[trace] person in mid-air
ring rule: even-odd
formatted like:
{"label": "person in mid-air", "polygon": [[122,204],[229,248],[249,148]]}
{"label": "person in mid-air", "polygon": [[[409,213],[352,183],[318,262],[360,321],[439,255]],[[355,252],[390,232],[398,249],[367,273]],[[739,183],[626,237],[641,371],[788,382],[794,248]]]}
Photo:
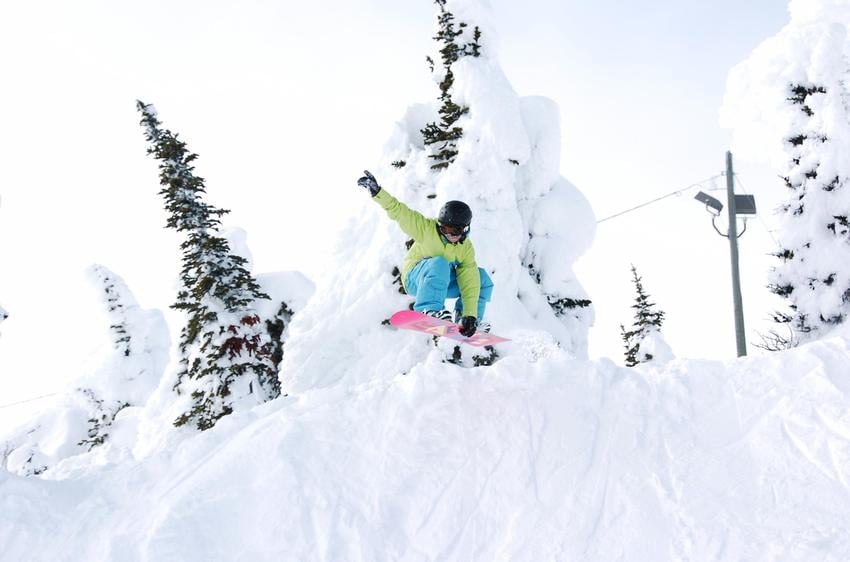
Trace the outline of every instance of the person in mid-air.
{"label": "person in mid-air", "polygon": [[[401,274],[402,283],[406,293],[415,297],[414,310],[445,320],[453,321],[461,326],[460,333],[470,338],[477,330],[489,332],[489,324],[483,320],[486,305],[492,295],[493,283],[486,271],[477,266],[472,242],[468,238],[472,216],[471,208],[462,201],[449,201],[442,206],[436,219],[429,219],[400,202],[380,186],[374,176],[369,171],[364,171],[364,176],[358,179],[358,184],[368,190],[374,199],[414,242],[405,256]],[[457,298],[454,315],[444,307],[446,298]]]}

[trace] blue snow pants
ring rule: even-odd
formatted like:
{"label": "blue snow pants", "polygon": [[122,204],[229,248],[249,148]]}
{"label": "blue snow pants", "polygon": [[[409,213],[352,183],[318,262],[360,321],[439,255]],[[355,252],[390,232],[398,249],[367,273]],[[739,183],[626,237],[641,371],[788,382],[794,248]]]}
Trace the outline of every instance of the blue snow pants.
{"label": "blue snow pants", "polygon": [[[444,309],[446,298],[457,298],[455,305],[455,311],[462,311],[462,307],[455,269],[450,262],[441,257],[434,257],[421,260],[409,272],[406,279],[406,287],[407,293],[415,297],[414,310],[421,312]],[[478,321],[483,320],[485,308],[491,297],[494,284],[484,268],[479,268],[481,286],[477,312]]]}

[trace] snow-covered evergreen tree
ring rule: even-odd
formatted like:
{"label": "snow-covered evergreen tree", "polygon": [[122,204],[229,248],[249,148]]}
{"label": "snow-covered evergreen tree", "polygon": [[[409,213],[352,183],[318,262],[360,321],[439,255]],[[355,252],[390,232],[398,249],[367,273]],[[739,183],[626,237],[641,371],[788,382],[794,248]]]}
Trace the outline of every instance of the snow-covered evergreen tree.
{"label": "snow-covered evergreen tree", "polygon": [[[635,304],[631,306],[634,310],[634,319],[630,330],[626,330],[622,323],[620,327],[625,347],[625,364],[629,367],[656,359],[656,355],[665,313],[656,309],[656,304],[651,301],[643,286],[642,278],[638,274],[636,268],[632,264],[632,280],[635,287],[636,295]],[[663,359],[669,358],[665,352]],[[652,344],[648,344],[650,339],[654,340]]]}
{"label": "snow-covered evergreen tree", "polygon": [[468,113],[470,108],[466,105],[460,105],[453,100],[454,73],[452,67],[461,57],[470,56],[479,57],[481,53],[481,31],[478,25],[469,30],[469,24],[465,22],[456,23],[454,14],[446,8],[446,0],[434,0],[439,9],[437,33],[434,38],[440,45],[439,52],[441,67],[437,68],[434,61],[431,57],[426,58],[440,90],[439,122],[429,122],[421,131],[426,145],[437,151],[430,155],[434,162],[431,167],[437,170],[447,168],[458,155],[457,142],[463,135],[463,129],[458,123],[461,117]]}
{"label": "snow-covered evergreen tree", "polygon": [[128,328],[128,308],[138,308],[135,299],[128,304],[128,297],[132,298],[126,285],[123,280],[108,269],[100,265],[95,264],[88,269],[91,280],[98,285],[103,292],[102,296],[105,307],[110,320],[110,329],[116,351],[128,357],[131,353],[132,347],[132,337]]}
{"label": "snow-covered evergreen tree", "polygon": [[829,0],[797,0],[790,5],[791,22],[777,34],[760,45],[747,60],[736,67],[730,76],[727,98],[722,115],[735,129],[735,143],[740,152],[770,157],[778,172],[785,180],[786,198],[779,210],[777,262],[770,273],[768,286],[773,293],[783,298],[787,306],[774,313],[778,328],[765,337],[765,348],[782,349],[816,339],[847,319],[850,307],[850,224],[850,90],[848,22],[846,3]]}
{"label": "snow-covered evergreen tree", "polygon": [[792,115],[791,128],[785,140],[788,162],[785,184],[789,191],[787,202],[779,210],[784,216],[780,234],[780,249],[774,254],[781,261],[772,271],[770,287],[773,292],[787,299],[790,311],[773,315],[777,322],[790,324],[793,331],[789,344],[815,339],[826,330],[845,321],[850,310],[850,279],[846,266],[850,259],[850,156],[850,92],[847,87],[848,63],[843,53],[847,38],[843,28],[831,27],[814,48],[807,74],[788,84],[787,98],[788,108]]}
{"label": "snow-covered evergreen tree", "polygon": [[[43,473],[65,459],[79,455],[113,442],[116,429],[128,415],[141,410],[161,380],[168,356],[168,327],[160,310],[143,310],[122,278],[102,265],[93,265],[86,270],[106,313],[109,340],[108,347],[102,351],[102,364],[92,371],[84,373],[73,381],[70,388],[54,399],[54,404],[34,419],[9,435],[3,447],[6,451],[4,465],[10,471],[23,476],[35,476]],[[132,448],[132,443],[121,443],[124,448]],[[132,427],[134,422],[123,424]]]}
{"label": "snow-covered evergreen tree", "polygon": [[169,130],[161,128],[154,107],[138,101],[150,154],[160,161],[160,181],[168,215],[167,226],[185,234],[180,290],[173,308],[187,312],[188,320],[181,333],[180,346],[181,356],[175,391],[190,398],[185,411],[173,422],[178,426],[190,423],[202,430],[213,427],[218,420],[240,406],[253,406],[280,396],[280,387],[272,357],[275,352],[275,344],[257,312],[257,301],[269,299],[246,267],[246,259],[231,252],[229,242],[219,233],[220,217],[229,211],[211,206],[204,201],[205,180],[194,174],[193,162],[198,156],[188,151],[185,143]]}

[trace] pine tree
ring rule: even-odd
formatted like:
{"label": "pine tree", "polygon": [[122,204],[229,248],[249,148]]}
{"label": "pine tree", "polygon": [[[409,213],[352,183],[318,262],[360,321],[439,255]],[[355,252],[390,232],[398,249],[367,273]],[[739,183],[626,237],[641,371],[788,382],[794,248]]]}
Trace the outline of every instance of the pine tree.
{"label": "pine tree", "polygon": [[226,239],[219,235],[220,217],[229,211],[204,203],[205,180],[195,175],[192,164],[198,156],[187,151],[186,144],[170,131],[161,129],[153,106],[138,102],[146,138],[152,145],[147,151],[160,161],[160,181],[168,215],[167,226],[187,235],[181,246],[183,254],[181,285],[173,308],[187,312],[188,320],[182,331],[180,340],[181,362],[175,389],[179,394],[191,394],[191,406],[174,421],[177,427],[191,422],[200,430],[210,429],[222,417],[232,413],[239,404],[255,405],[280,396],[280,387],[272,357],[276,347],[253,305],[258,299],[269,299],[245,267],[247,260],[232,253]]}
{"label": "pine tree", "polygon": [[849,149],[842,133],[850,121],[846,103],[848,93],[844,81],[848,70],[840,48],[834,52],[828,33],[821,45],[820,63],[809,70],[809,74],[819,80],[790,83],[786,99],[792,114],[793,128],[785,139],[788,167],[784,179],[789,199],[778,209],[783,218],[780,233],[780,248],[773,254],[780,262],[771,270],[769,290],[787,300],[789,310],[774,312],[773,321],[790,329],[787,335],[774,331],[764,338],[766,349],[784,349],[816,338],[830,328],[845,321],[850,310],[850,279],[844,271],[850,256],[850,194],[846,186],[850,180],[843,162]]}
{"label": "pine tree", "polygon": [[652,354],[645,351],[641,353],[640,348],[645,339],[651,334],[660,331],[665,316],[664,312],[655,310],[655,303],[650,302],[649,297],[643,286],[642,279],[638,274],[633,264],[631,268],[633,281],[637,295],[636,302],[632,307],[635,311],[632,329],[627,331],[623,325],[620,326],[623,340],[625,345],[625,363],[629,368],[641,363],[650,361],[654,358]]}
{"label": "pine tree", "polygon": [[[430,155],[434,162],[431,167],[438,170],[447,168],[455,159],[458,153],[457,142],[463,135],[463,130],[457,123],[461,117],[469,112],[469,107],[459,105],[452,100],[452,87],[454,83],[453,64],[462,57],[467,56],[479,57],[481,53],[481,30],[476,26],[472,31],[472,40],[460,45],[457,40],[468,33],[468,24],[461,22],[455,25],[455,16],[446,9],[446,0],[434,0],[440,11],[438,18],[438,31],[434,39],[442,45],[439,51],[442,64],[439,85],[441,106],[439,110],[440,121],[428,123],[421,131],[426,146],[435,145],[436,152]],[[435,62],[428,56],[428,61],[431,71],[435,73]]]}

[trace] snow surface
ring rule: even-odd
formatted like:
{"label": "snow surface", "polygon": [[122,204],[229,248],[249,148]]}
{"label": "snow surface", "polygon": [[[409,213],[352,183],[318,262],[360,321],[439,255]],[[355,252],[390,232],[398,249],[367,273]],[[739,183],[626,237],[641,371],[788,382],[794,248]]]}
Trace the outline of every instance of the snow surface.
{"label": "snow surface", "polygon": [[[87,458],[66,461],[39,480],[0,473],[0,560],[647,560],[847,560],[850,554],[846,515],[850,509],[850,380],[846,372],[850,333],[846,332],[791,352],[729,362],[676,360],[660,368],[641,366],[630,370],[607,361],[578,361],[553,346],[536,361],[513,355],[488,368],[467,369],[443,363],[439,349],[405,373],[381,363],[382,375],[356,385],[311,389],[224,419],[214,430],[190,437],[144,458],[104,467]],[[394,343],[411,336],[386,330]]]}
{"label": "snow surface", "polygon": [[[449,0],[447,8],[482,25],[485,56],[457,63],[455,100],[470,105],[458,159],[445,173],[433,173],[418,130],[437,115],[435,104],[414,104],[399,121],[374,172],[386,190],[432,217],[443,200],[461,198],[473,207],[472,236],[480,263],[497,282],[488,316],[494,332],[514,340],[498,347],[500,358],[493,366],[472,368],[444,362],[452,347],[423,335],[395,330],[381,322],[411,302],[392,280],[404,252],[404,236],[365,192],[338,244],[327,274],[313,284],[298,273],[259,276],[274,302],[292,302],[296,314],[287,330],[281,380],[286,396],[226,417],[206,433],[174,426],[173,369],[167,369],[143,407],[132,410],[116,437],[88,452],[62,457],[35,478],[0,470],[0,561],[323,560],[333,561],[426,560],[606,561],[721,560],[850,560],[846,515],[850,510],[850,328],[841,329],[818,341],[787,352],[726,362],[675,358],[658,344],[659,360],[628,369],[608,360],[585,359],[592,308],[557,317],[547,301],[548,296],[588,297],[571,266],[592,244],[596,219],[580,190],[560,175],[558,108],[549,99],[517,97],[487,46],[490,35],[485,2]],[[231,231],[228,238],[249,257],[243,232]]]}

